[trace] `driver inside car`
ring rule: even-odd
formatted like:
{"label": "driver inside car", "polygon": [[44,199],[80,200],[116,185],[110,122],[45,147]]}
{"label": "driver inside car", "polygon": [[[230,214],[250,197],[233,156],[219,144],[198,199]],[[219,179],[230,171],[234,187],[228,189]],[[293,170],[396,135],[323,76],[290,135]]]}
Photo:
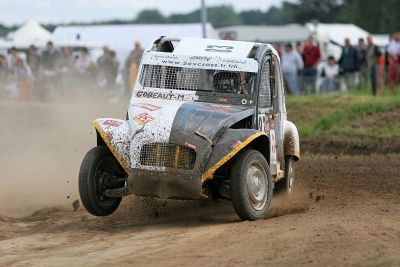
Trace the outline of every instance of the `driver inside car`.
{"label": "driver inside car", "polygon": [[225,93],[242,94],[250,94],[252,91],[253,76],[249,76],[245,73],[236,72],[228,71],[215,71],[213,75],[213,82],[214,90]]}

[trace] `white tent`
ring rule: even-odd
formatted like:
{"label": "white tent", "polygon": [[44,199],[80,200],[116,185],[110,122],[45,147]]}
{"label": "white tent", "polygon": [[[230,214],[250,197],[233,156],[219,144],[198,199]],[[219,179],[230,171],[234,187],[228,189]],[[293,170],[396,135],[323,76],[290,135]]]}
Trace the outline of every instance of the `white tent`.
{"label": "white tent", "polygon": [[373,37],[373,42],[378,46],[382,47],[386,47],[389,43],[390,39],[389,41],[390,35],[388,34],[374,34]]}
{"label": "white tent", "polygon": [[[62,46],[69,43],[80,44],[83,46],[90,46],[90,44],[105,45],[117,52],[117,56],[121,64],[123,64],[129,53],[133,49],[135,40],[139,40],[142,44],[142,46],[146,48],[157,38],[161,36],[176,37],[202,37],[202,29],[200,23],[194,23],[190,24],[143,24],[121,25],[99,25],[77,26],[58,26],[53,33],[52,38],[53,41],[56,46]],[[207,28],[208,38],[218,38],[218,35],[212,25],[208,23]]]}
{"label": "white tent", "polygon": [[355,45],[357,44],[359,38],[366,38],[369,34],[368,32],[357,26],[353,24],[325,24],[321,23],[315,24],[309,23],[305,25],[310,31],[316,33],[317,36],[323,36],[328,38],[332,42],[342,46],[344,45],[344,39],[349,38],[352,44]]}
{"label": "white tent", "polygon": [[365,39],[369,34],[368,32],[353,24],[329,24],[319,23],[317,24],[307,23],[306,26],[310,31],[312,33],[316,35],[316,38],[319,43],[322,50],[323,57],[325,60],[327,56],[332,55],[337,59],[340,57],[341,51],[341,46],[344,46],[344,39],[349,38],[352,45],[357,45],[359,37]]}
{"label": "white tent", "polygon": [[292,42],[303,41],[309,37],[310,33],[306,27],[299,25],[291,24],[293,25],[282,25],[278,26],[270,25],[241,25],[226,27],[221,28],[217,29],[221,38],[224,38],[224,36],[231,36],[234,40],[251,41],[256,41],[272,43]]}
{"label": "white tent", "polygon": [[32,44],[39,47],[44,47],[47,41],[49,41],[51,37],[51,33],[48,31],[37,22],[32,20],[29,20],[25,23],[17,30],[15,32],[9,33],[7,39],[11,40],[14,46],[18,47],[23,48],[27,47]]}

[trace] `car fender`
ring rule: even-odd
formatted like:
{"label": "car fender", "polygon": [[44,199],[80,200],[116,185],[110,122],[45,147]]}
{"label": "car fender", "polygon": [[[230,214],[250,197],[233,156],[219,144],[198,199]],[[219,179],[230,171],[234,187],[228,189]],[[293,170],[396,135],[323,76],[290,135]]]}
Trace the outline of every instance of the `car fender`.
{"label": "car fender", "polygon": [[101,118],[92,121],[92,125],[95,127],[97,134],[97,145],[106,145],[123,168],[128,175],[130,168],[130,158],[129,154],[130,144],[130,128],[128,122],[124,120],[108,118]]}
{"label": "car fender", "polygon": [[284,156],[292,156],[296,159],[294,160],[299,160],[300,158],[300,151],[299,136],[297,128],[293,123],[289,121],[285,121],[284,126],[284,136],[283,140],[284,152]]}
{"label": "car fender", "polygon": [[222,166],[232,158],[243,149],[253,142],[257,139],[261,138],[265,146],[257,147],[266,157],[267,161],[269,161],[268,156],[269,152],[268,137],[265,133],[254,129],[227,129],[222,135],[214,147],[210,158],[206,166],[205,171],[201,177],[202,183],[213,178],[214,173]]}

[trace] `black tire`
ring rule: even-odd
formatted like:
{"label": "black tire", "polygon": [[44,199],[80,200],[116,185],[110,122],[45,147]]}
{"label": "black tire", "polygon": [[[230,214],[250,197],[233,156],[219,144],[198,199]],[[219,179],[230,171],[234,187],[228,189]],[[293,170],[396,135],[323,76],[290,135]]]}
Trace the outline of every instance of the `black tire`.
{"label": "black tire", "polygon": [[295,162],[294,158],[291,156],[287,156],[285,159],[285,176],[281,179],[275,183],[275,192],[279,194],[284,194],[288,196],[289,196],[293,193],[293,189],[295,177],[295,170],[294,166]]}
{"label": "black tire", "polygon": [[[102,173],[106,171],[110,175],[119,173],[121,167],[110,151],[107,146],[97,146],[88,151],[81,164],[79,175],[79,192],[82,203],[88,212],[96,216],[106,216],[112,214],[118,207],[121,201],[122,197],[114,198],[110,198],[103,195],[104,190],[100,189],[102,187],[100,178]],[[124,186],[123,182],[120,186]]]}
{"label": "black tire", "polygon": [[[232,166],[230,178],[231,180],[231,194],[233,206],[239,217],[244,220],[255,220],[265,218],[267,214],[271,201],[273,193],[273,183],[272,178],[268,164],[264,156],[259,151],[253,150],[244,150],[238,156]],[[253,174],[249,174],[252,170]]]}

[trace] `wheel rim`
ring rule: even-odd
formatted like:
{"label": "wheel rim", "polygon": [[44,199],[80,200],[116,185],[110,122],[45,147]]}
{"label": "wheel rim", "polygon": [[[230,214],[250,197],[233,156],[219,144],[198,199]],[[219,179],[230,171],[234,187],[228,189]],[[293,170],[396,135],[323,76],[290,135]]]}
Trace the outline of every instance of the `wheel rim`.
{"label": "wheel rim", "polygon": [[96,195],[99,201],[103,203],[103,205],[111,205],[115,202],[115,198],[111,198],[104,196],[104,188],[102,179],[101,179],[103,174],[106,173],[111,174],[115,173],[118,169],[117,165],[113,162],[113,159],[109,157],[106,157],[99,161],[99,162],[96,168],[95,174],[94,185]]}
{"label": "wheel rim", "polygon": [[261,163],[257,162],[253,162],[247,170],[247,192],[248,200],[251,206],[256,210],[262,210],[266,204],[268,195],[268,181],[266,173]]}

